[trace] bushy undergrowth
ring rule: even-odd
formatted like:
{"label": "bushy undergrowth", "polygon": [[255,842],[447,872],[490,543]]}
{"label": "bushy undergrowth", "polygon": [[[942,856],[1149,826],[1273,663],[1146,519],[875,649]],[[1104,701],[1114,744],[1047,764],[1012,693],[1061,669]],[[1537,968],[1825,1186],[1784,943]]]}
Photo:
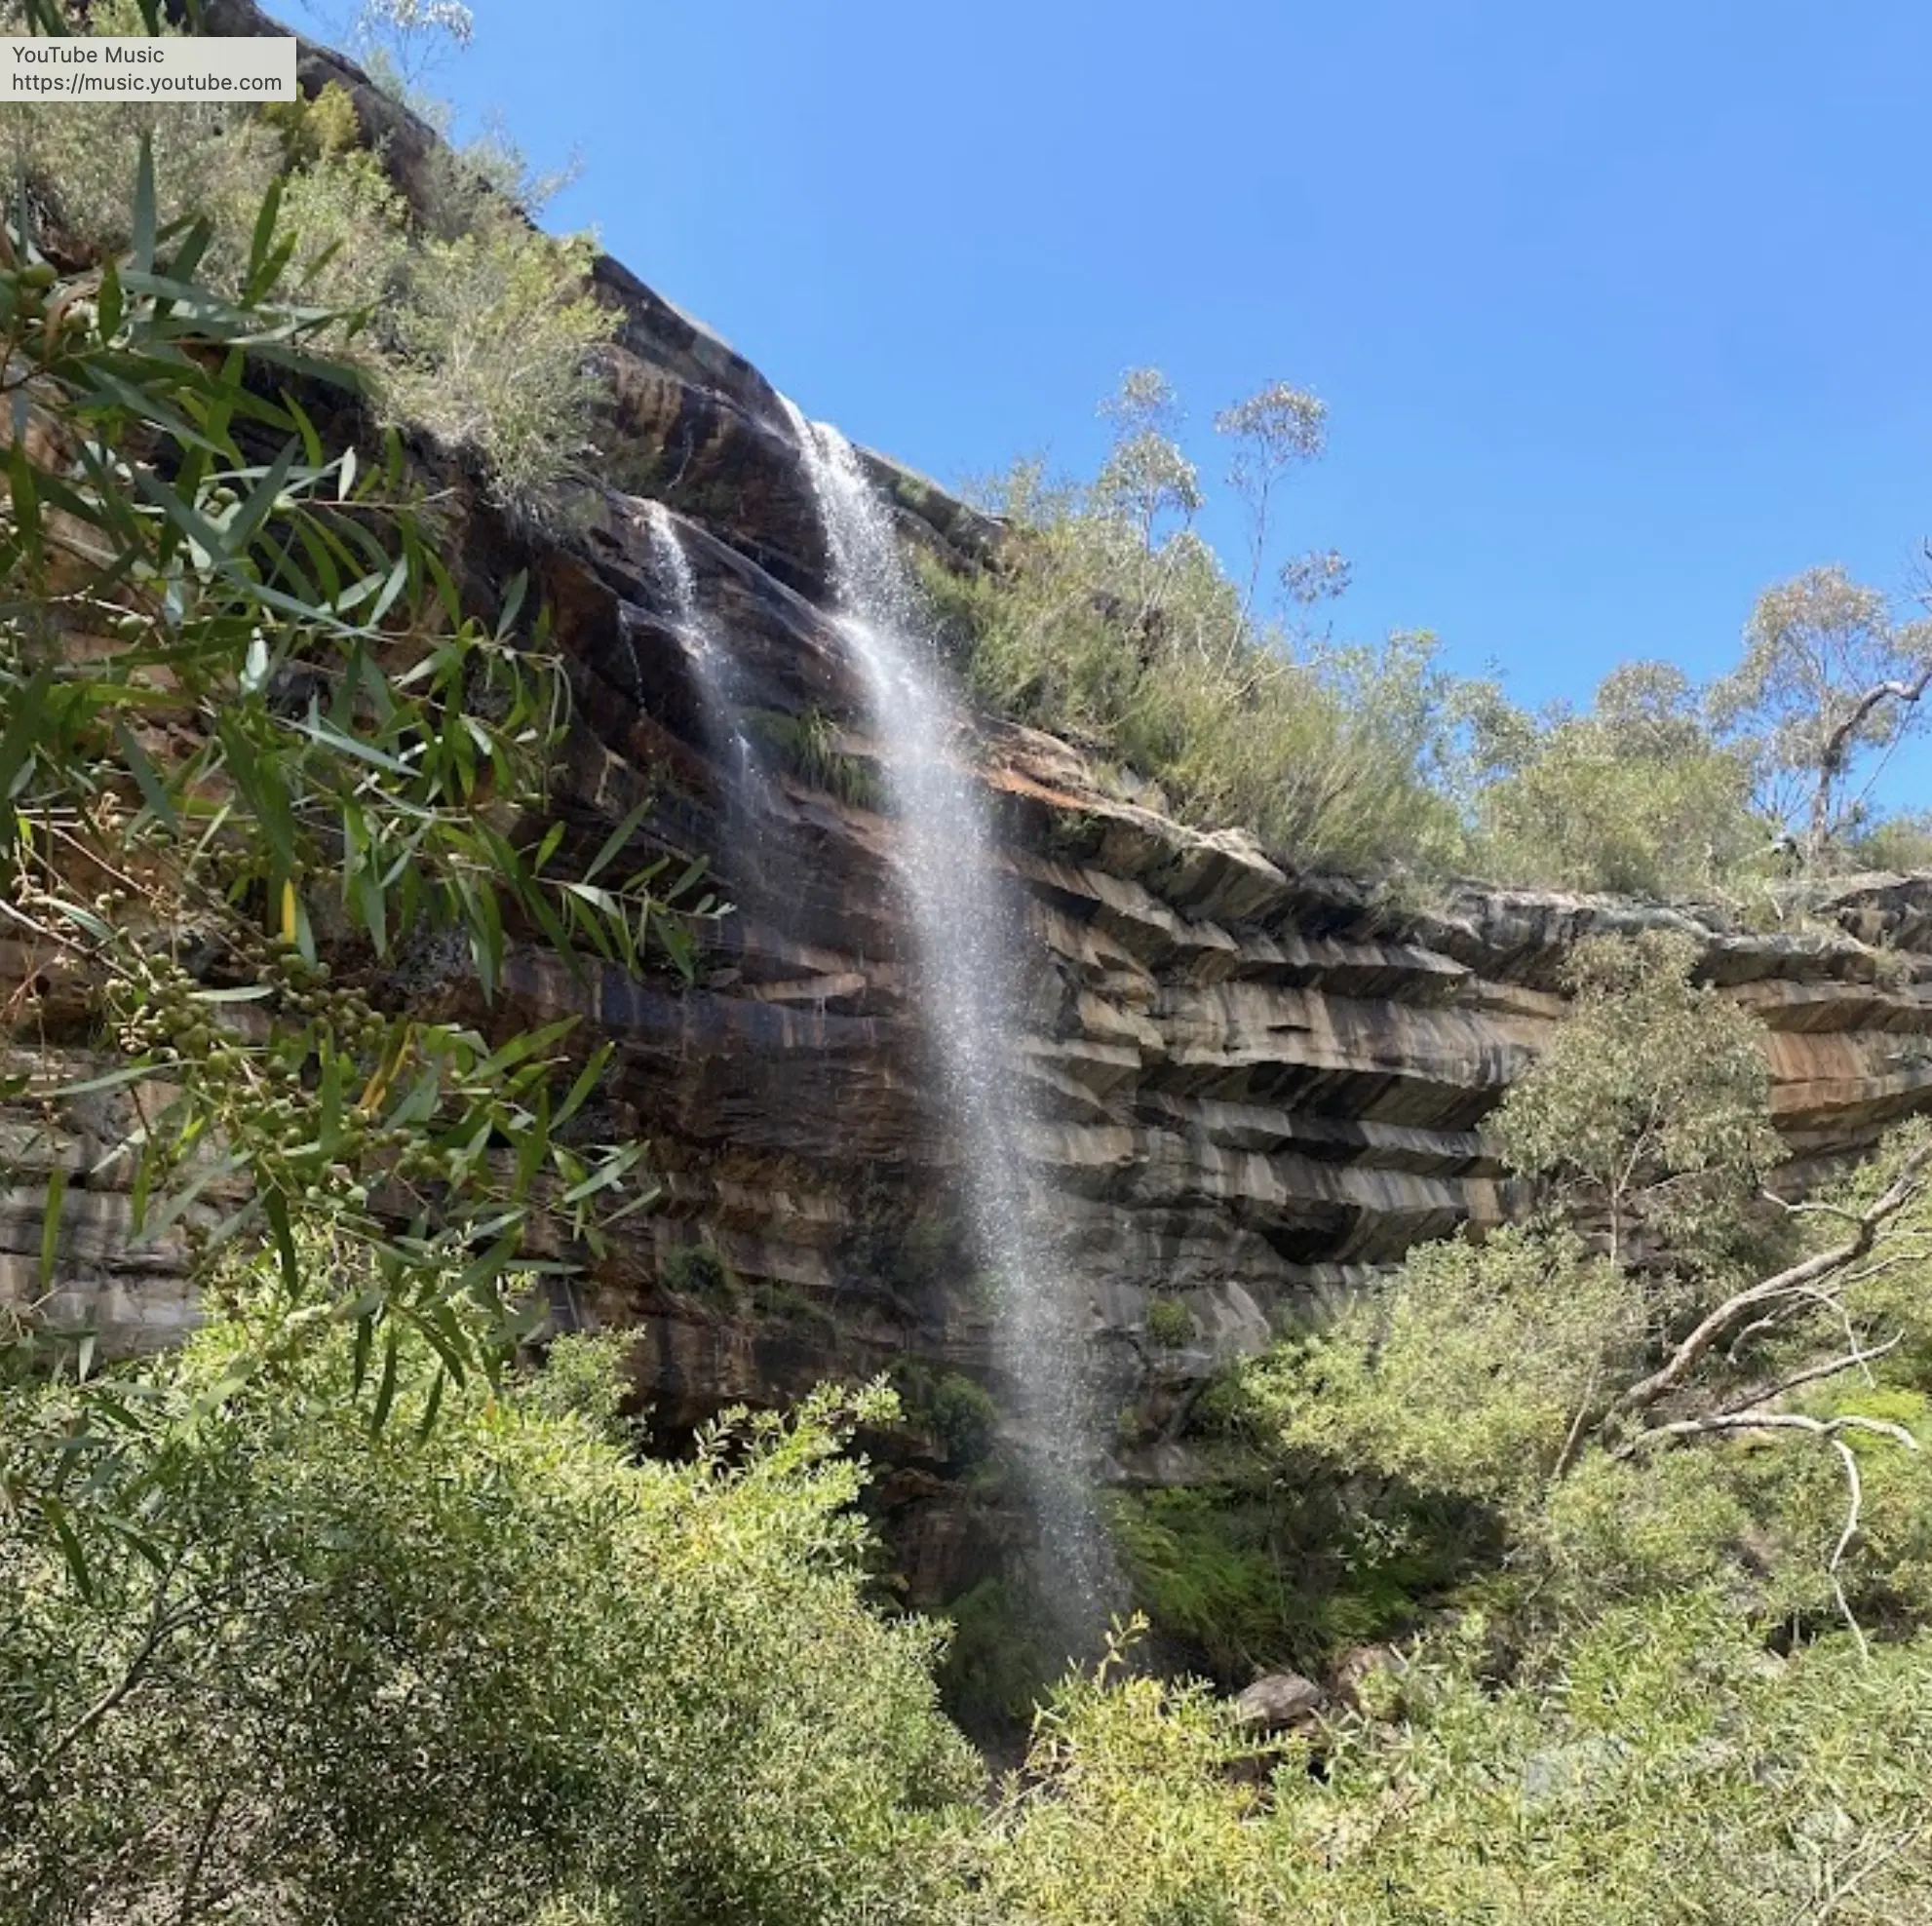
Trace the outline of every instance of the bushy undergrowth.
{"label": "bushy undergrowth", "polygon": [[[516,184],[499,138],[476,154],[439,148],[424,171],[424,205],[410,207],[390,179],[347,93],[332,83],[312,100],[255,108],[208,103],[152,105],[121,100],[79,108],[19,103],[0,107],[0,142],[10,177],[24,176],[62,252],[93,261],[127,248],[138,151],[144,138],[153,148],[159,218],[206,217],[213,231],[202,271],[213,288],[237,292],[263,197],[279,182],[282,231],[293,242],[291,280],[303,300],[357,317],[329,345],[363,371],[382,418],[412,427],[479,459],[498,499],[522,513],[540,517],[549,486],[590,453],[597,386],[589,367],[592,350],[611,333],[615,318],[587,294],[588,242],[544,235],[498,186]],[[135,0],[97,0],[78,24],[97,35],[142,32]]]}
{"label": "bushy undergrowth", "polygon": [[991,1917],[1056,1926],[1257,1926],[1290,1918],[1333,1926],[1639,1926],[1712,1918],[1757,1926],[1831,1918],[1874,1926],[1932,1918],[1922,1844],[1932,1821],[1924,1776],[1932,1761],[1932,1654],[1921,1637],[1862,1659],[1842,1640],[1774,1660],[1710,1592],[1607,1612],[1550,1649],[1534,1672],[1498,1685],[1484,1622],[1475,1615],[1370,1683],[1378,1715],[1333,1720],[1313,1740],[1291,1743],[1273,1779],[1248,1737],[1203,1693],[1120,1675],[1073,1683],[1056,1699],[1037,1731],[1033,1779],[1003,1807],[987,1883]]}
{"label": "bushy undergrowth", "polygon": [[[234,1308],[161,1367],[147,1394],[157,1412],[202,1411],[159,1458],[135,1449],[124,1469],[146,1484],[139,1536],[89,1538],[84,1591],[46,1526],[15,1518],[0,1537],[0,1918],[498,1922],[566,1917],[641,1922],[929,1920],[944,1899],[965,1822],[948,1808],[977,1784],[969,1753],[936,1713],[933,1629],[869,1608],[854,1500],[861,1475],[834,1447],[866,1401],[817,1400],[793,1421],[721,1427],[689,1464],[638,1462],[609,1433],[618,1355],[610,1346],[561,1338],[535,1382],[451,1381],[434,1347],[410,1335],[354,1396],[348,1334],[320,1341],[290,1326],[278,1288],[248,1288]],[[43,1432],[66,1389],[6,1391],[9,1427]]]}

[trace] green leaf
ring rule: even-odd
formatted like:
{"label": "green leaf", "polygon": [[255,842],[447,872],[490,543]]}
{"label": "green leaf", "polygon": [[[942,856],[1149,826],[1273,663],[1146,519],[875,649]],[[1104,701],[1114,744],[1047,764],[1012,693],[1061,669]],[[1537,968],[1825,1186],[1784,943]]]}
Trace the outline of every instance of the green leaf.
{"label": "green leaf", "polygon": [[449,1302],[443,1298],[428,1303],[417,1313],[414,1321],[452,1376],[460,1383],[466,1380],[471,1344]]}
{"label": "green leaf", "polygon": [[410,572],[407,558],[404,557],[396,561],[367,619],[371,626],[379,624],[394,604],[407,584]]}
{"label": "green leaf", "polygon": [[244,1158],[231,1154],[207,1165],[188,1184],[166,1199],[148,1221],[140,1227],[142,1243],[153,1240],[186,1213],[205,1191],[221,1179],[231,1176],[244,1168]]}
{"label": "green leaf", "polygon": [[287,1200],[279,1188],[267,1185],[261,1192],[262,1205],[270,1225],[281,1267],[286,1292],[291,1302],[299,1300],[301,1281],[299,1264],[293,1240]]}
{"label": "green leaf", "polygon": [[283,872],[293,869],[296,859],[294,823],[287,792],[269,765],[258,758],[235,713],[231,710],[221,715],[216,729],[233,780],[258,823]]}
{"label": "green leaf", "polygon": [[387,895],[381,878],[369,867],[357,873],[356,886],[363,918],[372,945],[378,957],[387,957],[389,950],[387,913]]}
{"label": "green leaf", "polygon": [[565,1191],[560,1201],[565,1206],[573,1206],[619,1182],[641,1158],[644,1146],[633,1143],[615,1152],[583,1180]]}
{"label": "green leaf", "polygon": [[99,333],[102,341],[111,340],[118,330],[125,311],[124,293],[117,262],[110,259],[103,264],[97,301]]}
{"label": "green leaf", "polygon": [[371,1433],[380,1433],[385,1425],[396,1394],[399,1363],[399,1333],[393,1324],[387,1334],[381,1372],[369,1420]]}
{"label": "green leaf", "polygon": [[9,473],[11,501],[20,532],[32,552],[38,552],[43,539],[40,515],[39,496],[23,439],[17,437],[12,443],[9,454]]}
{"label": "green leaf", "polygon": [[54,1495],[43,1493],[39,1501],[42,1512],[55,1532],[72,1583],[83,1601],[92,1604],[96,1596],[87,1557],[65,1507]]}
{"label": "green leaf", "polygon": [[318,711],[312,710],[308,716],[292,726],[320,744],[388,773],[407,777],[415,774],[409,764],[339,730],[322,718]]}
{"label": "green leaf", "polygon": [[140,137],[133,219],[131,259],[134,268],[143,274],[154,267],[156,235],[156,189],[151,135],[144,132]]}
{"label": "green leaf", "polygon": [[472,912],[472,952],[479,974],[481,990],[485,1000],[493,1003],[500,983],[505,943],[499,904],[494,889],[486,882],[464,893]]}
{"label": "green leaf", "polygon": [[325,460],[325,450],[321,438],[310,417],[293,398],[284,393],[284,403],[294,422],[302,443],[307,462],[313,467],[321,467]]}
{"label": "green leaf", "polygon": [[665,902],[675,904],[679,903],[697,881],[707,873],[710,867],[710,857],[700,856],[692,861],[665,894]]}
{"label": "green leaf", "polygon": [[652,804],[647,800],[636,806],[611,832],[584,873],[583,881],[590,884],[604,870],[630,841],[648,815]]}
{"label": "green leaf", "polygon": [[495,1304],[494,1287],[515,1252],[514,1237],[504,1237],[469,1264],[459,1276],[452,1290],[452,1294],[467,1296],[488,1308]]}
{"label": "green leaf", "polygon": [[513,1067],[546,1052],[569,1034],[581,1020],[572,1016],[554,1021],[534,1030],[522,1032],[509,1040],[480,1065],[476,1073],[479,1081],[487,1083],[499,1080]]}
{"label": "green leaf", "polygon": [[359,1398],[366,1379],[375,1322],[374,1308],[365,1310],[357,1317],[355,1333],[352,1342],[352,1397]]}
{"label": "green leaf", "polygon": [[520,571],[506,585],[498,615],[498,636],[505,636],[511,631],[521,611],[527,592],[528,580],[526,572]]}
{"label": "green leaf", "polygon": [[50,896],[44,899],[47,906],[56,910],[97,942],[104,943],[110,940],[112,933],[106,923],[90,909],[64,900]]}
{"label": "green leaf", "polygon": [[650,1209],[662,1200],[664,1193],[662,1186],[654,1184],[615,1211],[599,1218],[600,1227],[607,1230],[635,1213]]}
{"label": "green leaf", "polygon": [[113,726],[118,745],[150,813],[170,830],[177,832],[180,826],[173,803],[150,759],[132,731],[117,716]]}
{"label": "green leaf", "polygon": [[273,279],[264,273],[270,264],[283,192],[283,178],[278,175],[271,182],[256,217],[251,238],[249,269],[243,298],[247,304],[252,305],[262,299],[273,285]]}
{"label": "green leaf", "polygon": [[58,1256],[62,1213],[68,1178],[64,1165],[56,1164],[49,1174],[40,1246],[38,1283],[43,1292],[51,1287]]}
{"label": "green leaf", "polygon": [[194,287],[194,276],[213,237],[213,224],[204,218],[196,218],[189,227],[168,267],[170,278]]}
{"label": "green leaf", "polygon": [[598,1049],[576,1078],[553,1121],[553,1128],[560,1127],[575,1114],[596,1087],[610,1059],[614,1046],[606,1042]]}
{"label": "green leaf", "polygon": [[284,446],[266,470],[247,500],[231,513],[224,525],[232,550],[237,553],[252,538],[288,486],[297,449],[296,443],[290,442]]}
{"label": "green leaf", "polygon": [[15,832],[15,817],[12,803],[31,766],[30,758],[39,735],[47,723],[46,699],[54,679],[52,669],[42,668],[29,679],[0,736],[0,851],[11,845]]}
{"label": "green leaf", "polygon": [[425,1403],[424,1410],[416,1428],[416,1442],[420,1444],[428,1439],[434,1429],[449,1375],[446,1369],[439,1368]]}
{"label": "green leaf", "polygon": [[[223,536],[183,494],[160,482],[146,468],[133,470],[135,486],[152,504],[160,509],[206,558],[210,565],[224,571],[232,564],[228,545]],[[265,600],[268,592],[257,589]]]}

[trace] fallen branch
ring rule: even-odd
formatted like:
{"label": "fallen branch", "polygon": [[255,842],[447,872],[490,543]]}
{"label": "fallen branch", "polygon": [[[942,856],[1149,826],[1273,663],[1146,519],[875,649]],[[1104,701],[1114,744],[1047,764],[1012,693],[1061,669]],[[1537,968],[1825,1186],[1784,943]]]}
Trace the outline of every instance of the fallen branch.
{"label": "fallen branch", "polygon": [[1903,1339],[1904,1332],[1898,1332],[1881,1344],[1868,1348],[1855,1345],[1848,1353],[1797,1369],[1777,1383],[1726,1407],[1723,1415],[1736,1415],[1756,1410],[1805,1385],[1826,1379],[1843,1370],[1854,1368],[1865,1369],[1870,1382],[1869,1364],[1895,1349]]}
{"label": "fallen branch", "polygon": [[1832,1438],[1846,1430],[1855,1430],[1884,1436],[1914,1451],[1920,1448],[1916,1437],[1908,1428],[1893,1421],[1849,1414],[1823,1419],[1803,1414],[1752,1409],[1709,1414],[1647,1428],[1620,1446],[1611,1455],[1627,1459],[1648,1444],[1707,1434],[1759,1430],[1791,1430]]}
{"label": "fallen branch", "polygon": [[1845,1555],[1858,1530],[1862,1510],[1862,1483],[1855,1454],[1840,1435],[1830,1440],[1839,1456],[1847,1481],[1849,1498],[1847,1518],[1828,1565],[1828,1571],[1835,1599],[1841,1614],[1857,1644],[1862,1659],[1869,1662],[1870,1652],[1866,1637],[1852,1611],[1841,1581],[1840,1571]]}
{"label": "fallen branch", "polygon": [[1883,1436],[1913,1451],[1920,1449],[1916,1437],[1904,1426],[1891,1421],[1849,1414],[1824,1419],[1797,1413],[1748,1410],[1713,1414],[1653,1427],[1618,1449],[1614,1455],[1627,1459],[1648,1444],[1706,1434],[1747,1431],[1797,1431],[1825,1439],[1836,1451],[1846,1478],[1848,1497],[1847,1515],[1826,1570],[1837,1607],[1864,1659],[1869,1660],[1869,1644],[1842,1586],[1842,1565],[1861,1524],[1863,1496],[1862,1482],[1856,1455],[1842,1435],[1849,1430]]}
{"label": "fallen branch", "polygon": [[1811,1293],[1818,1286],[1837,1278],[1870,1252],[1882,1227],[1920,1196],[1923,1175],[1932,1163],[1932,1138],[1913,1150],[1883,1193],[1860,1213],[1851,1237],[1732,1295],[1707,1315],[1657,1369],[1625,1391],[1618,1405],[1624,1410],[1644,1410],[1681,1386],[1715,1345],[1754,1313],[1780,1300]]}

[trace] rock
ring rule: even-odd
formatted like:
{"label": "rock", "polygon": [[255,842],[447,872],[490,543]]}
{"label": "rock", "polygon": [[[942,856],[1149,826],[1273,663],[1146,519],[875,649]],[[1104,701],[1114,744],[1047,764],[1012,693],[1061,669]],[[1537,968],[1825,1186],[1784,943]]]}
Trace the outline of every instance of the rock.
{"label": "rock", "polygon": [[1244,1689],[1234,1700],[1235,1715],[1240,1724],[1267,1732],[1290,1731],[1306,1725],[1319,1716],[1329,1704],[1328,1695],[1317,1684],[1296,1673],[1286,1671],[1268,1674]]}
{"label": "rock", "polygon": [[1399,1673],[1405,1661],[1393,1646],[1383,1643],[1367,1643],[1346,1648],[1331,1665],[1330,1674],[1333,1695],[1338,1702],[1352,1710],[1362,1710],[1364,1681],[1377,1675]]}
{"label": "rock", "polygon": [[1520,1782],[1522,1803],[1532,1808],[1554,1800],[1604,1797],[1613,1791],[1616,1777],[1629,1750],[1616,1738],[1600,1735],[1527,1755],[1522,1764]]}

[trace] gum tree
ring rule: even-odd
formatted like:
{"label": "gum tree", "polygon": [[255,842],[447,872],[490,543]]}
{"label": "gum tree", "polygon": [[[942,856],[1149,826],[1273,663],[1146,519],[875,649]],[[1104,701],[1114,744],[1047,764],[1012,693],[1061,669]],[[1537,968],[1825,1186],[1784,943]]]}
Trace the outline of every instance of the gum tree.
{"label": "gum tree", "polygon": [[1806,866],[1815,867],[1831,848],[1860,827],[1873,782],[1904,740],[1924,727],[1924,700],[1932,685],[1932,621],[1898,622],[1883,595],[1853,582],[1841,566],[1817,567],[1764,592],[1747,624],[1745,659],[1711,694],[1713,721],[1746,748],[1756,766],[1763,808],[1798,837]]}
{"label": "gum tree", "polygon": [[[279,296],[294,243],[263,204],[239,295],[224,299],[196,279],[212,236],[205,222],[157,231],[152,171],[143,151],[131,252],[83,272],[59,273],[19,221],[0,238],[0,308],[13,424],[0,540],[0,919],[24,959],[16,1035],[36,1036],[35,987],[83,996],[116,1064],[75,1086],[29,1055],[8,1064],[9,1094],[58,1118],[74,1098],[121,1099],[128,1129],[99,1161],[127,1186],[138,1237],[181,1236],[202,1277],[238,1239],[274,1250],[290,1297],[356,1328],[356,1374],[382,1373],[406,1326],[439,1348],[452,1376],[487,1362],[450,1299],[491,1306],[503,1339],[539,1218],[595,1249],[603,1223],[649,1202],[637,1144],[588,1141],[581,1120],[607,1055],[570,1051],[568,1022],[484,1031],[385,987],[408,959],[448,958],[492,1001],[519,940],[632,971],[651,952],[688,969],[693,933],[665,901],[684,886],[628,859],[642,805],[594,854],[570,850],[540,809],[569,709],[561,661],[515,584],[488,621],[464,607],[393,437],[375,457],[311,414],[328,398],[336,421],[356,421],[354,379],[325,352],[336,317]],[[95,1487],[83,1469],[133,1435],[125,1401],[102,1396],[55,1485],[33,1483],[31,1449],[3,1472],[10,1500],[34,1505],[79,1558],[69,1515]],[[352,1290],[300,1262],[304,1225],[366,1254],[369,1271]],[[61,1256],[66,1177],[56,1159],[39,1275],[51,1287]]]}

